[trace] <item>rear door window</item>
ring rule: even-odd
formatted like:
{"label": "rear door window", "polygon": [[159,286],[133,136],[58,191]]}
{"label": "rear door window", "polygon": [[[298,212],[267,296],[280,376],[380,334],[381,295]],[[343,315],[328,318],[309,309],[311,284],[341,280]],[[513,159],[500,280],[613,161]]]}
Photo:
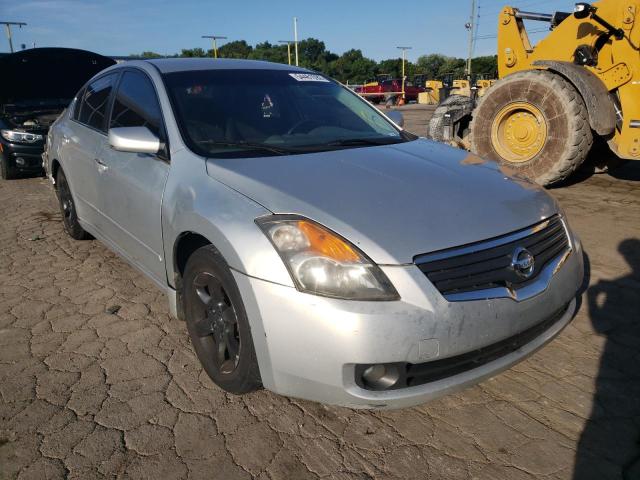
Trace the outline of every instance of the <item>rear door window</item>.
{"label": "rear door window", "polygon": [[161,109],[152,83],[143,73],[134,71],[126,71],[122,77],[115,97],[109,128],[126,127],[146,127],[159,138],[163,138],[162,119]]}
{"label": "rear door window", "polygon": [[89,84],[86,88],[83,95],[78,120],[79,122],[97,130],[106,131],[106,117],[110,96],[114,86],[118,74],[111,74],[100,78]]}

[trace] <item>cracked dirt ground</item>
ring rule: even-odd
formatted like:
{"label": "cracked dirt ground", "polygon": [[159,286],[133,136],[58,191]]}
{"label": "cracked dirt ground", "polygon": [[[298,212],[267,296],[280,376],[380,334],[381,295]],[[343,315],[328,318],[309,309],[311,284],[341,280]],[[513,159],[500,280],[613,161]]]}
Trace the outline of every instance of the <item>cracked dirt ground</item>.
{"label": "cracked dirt ground", "polygon": [[0,478],[90,478],[336,479],[607,479],[638,478],[640,415],[639,331],[640,299],[640,165],[622,170],[623,179],[601,176],[552,192],[561,201],[586,248],[591,264],[591,283],[576,319],[554,342],[518,366],[478,386],[416,408],[389,412],[356,411],[286,398],[262,391],[243,397],[228,396],[212,384],[201,369],[189,343],[184,324],[168,317],[165,298],[154,286],[97,241],[76,242],[64,235],[52,190],[43,178],[0,182]]}

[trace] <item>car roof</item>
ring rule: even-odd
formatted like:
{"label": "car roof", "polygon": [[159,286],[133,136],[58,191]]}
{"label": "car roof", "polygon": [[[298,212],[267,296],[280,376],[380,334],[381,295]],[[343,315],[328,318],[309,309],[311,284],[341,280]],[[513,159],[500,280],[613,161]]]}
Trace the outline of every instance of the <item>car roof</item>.
{"label": "car roof", "polygon": [[[195,58],[167,58],[165,59],[158,59],[144,60],[143,62],[152,64],[162,73],[169,73],[187,71],[206,70],[245,69],[252,70],[282,70],[291,71],[310,72],[309,70],[291,65],[255,60],[233,59]],[[135,62],[125,62],[120,66],[126,66]]]}

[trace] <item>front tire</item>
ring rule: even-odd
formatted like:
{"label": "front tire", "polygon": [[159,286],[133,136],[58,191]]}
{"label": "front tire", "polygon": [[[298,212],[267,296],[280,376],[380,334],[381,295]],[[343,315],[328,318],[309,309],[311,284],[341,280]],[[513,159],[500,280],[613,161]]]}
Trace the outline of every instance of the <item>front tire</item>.
{"label": "front tire", "polygon": [[56,175],[56,183],[57,187],[56,191],[63,220],[64,229],[74,240],[86,240],[92,238],[90,234],[83,229],[78,220],[76,207],[71,190],[63,170],[61,168]]}
{"label": "front tire", "polygon": [[588,119],[588,113],[583,100],[574,87],[559,75],[544,71],[535,70],[512,74],[499,81],[482,96],[474,113],[470,129],[471,150],[478,155],[496,160],[511,172],[527,178],[543,186],[549,186],[568,178],[584,161],[592,146],[593,138]]}
{"label": "front tire", "polygon": [[17,178],[17,174],[15,170],[9,163],[7,159],[3,155],[0,158],[0,177],[5,180],[11,180]]}
{"label": "front tire", "polygon": [[256,390],[262,386],[249,323],[238,287],[225,261],[213,246],[209,245],[196,250],[188,259],[183,280],[183,297],[188,332],[197,356],[210,378],[222,389],[233,394],[243,394]]}

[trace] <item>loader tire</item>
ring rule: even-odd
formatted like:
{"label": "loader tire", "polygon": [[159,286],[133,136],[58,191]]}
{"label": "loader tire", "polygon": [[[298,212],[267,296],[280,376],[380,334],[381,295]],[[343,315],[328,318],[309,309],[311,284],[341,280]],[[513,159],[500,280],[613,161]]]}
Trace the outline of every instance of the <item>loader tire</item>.
{"label": "loader tire", "polygon": [[549,186],[565,180],[583,163],[593,145],[593,135],[589,124],[587,109],[581,96],[572,85],[559,75],[544,71],[536,70],[512,74],[499,81],[482,96],[474,113],[470,128],[470,140],[471,150],[478,155],[495,160],[505,167],[505,171],[528,179],[544,186]]}
{"label": "loader tire", "polygon": [[[470,97],[459,95],[451,95],[437,106],[428,124],[427,138],[440,142],[445,142],[460,146],[460,141],[455,141],[455,139],[445,140],[444,130],[445,132],[444,120],[446,114],[459,109],[464,108],[472,102]],[[457,125],[455,129],[459,140],[465,139],[465,130],[464,126]]]}

